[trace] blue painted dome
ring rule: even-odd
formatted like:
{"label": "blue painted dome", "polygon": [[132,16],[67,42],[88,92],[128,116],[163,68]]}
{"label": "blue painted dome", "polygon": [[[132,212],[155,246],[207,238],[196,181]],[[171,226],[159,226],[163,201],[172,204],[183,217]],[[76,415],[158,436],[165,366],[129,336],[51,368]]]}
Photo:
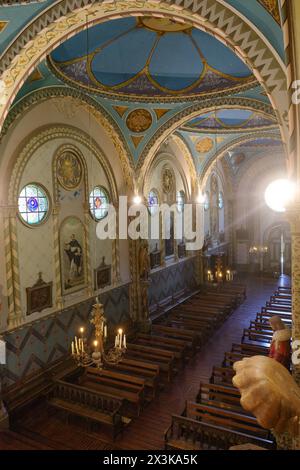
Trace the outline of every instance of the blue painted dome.
{"label": "blue painted dome", "polygon": [[248,68],[229,48],[212,36],[187,24],[181,24],[169,19],[146,17],[136,19],[131,17],[102,23],[78,34],[61,45],[50,55],[49,61],[58,76],[67,82],[95,93],[115,95],[121,98],[135,97],[179,99],[226,93],[246,89],[256,83],[256,79]]}
{"label": "blue painted dome", "polygon": [[232,107],[218,110],[203,114],[187,123],[182,127],[186,130],[195,131],[195,130],[202,131],[212,131],[210,130],[225,132],[246,132],[250,130],[257,130],[278,128],[278,124],[276,120],[275,116],[250,109],[244,108],[236,108]]}

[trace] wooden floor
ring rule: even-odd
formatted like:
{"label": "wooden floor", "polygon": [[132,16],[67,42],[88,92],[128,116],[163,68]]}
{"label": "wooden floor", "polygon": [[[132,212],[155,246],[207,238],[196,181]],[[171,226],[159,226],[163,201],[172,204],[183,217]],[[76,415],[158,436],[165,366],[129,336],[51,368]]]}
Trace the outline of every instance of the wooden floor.
{"label": "wooden floor", "polygon": [[67,426],[55,415],[48,417],[44,407],[40,405],[30,411],[30,415],[25,416],[17,431],[22,433],[22,438],[19,443],[16,436],[11,438],[0,435],[0,449],[12,448],[21,449],[25,447],[32,448],[36,442],[36,448],[102,450],[114,450],[118,449],[129,450],[159,450],[164,448],[164,433],[171,423],[171,414],[182,414],[186,400],[194,400],[198,390],[200,381],[209,381],[213,365],[221,365],[225,351],[230,351],[233,342],[240,343],[243,329],[249,326],[249,322],[273,292],[279,283],[272,279],[256,279],[247,279],[247,299],[232,315],[214,335],[199,354],[178,374],[173,382],[159,394],[157,398],[143,410],[139,418],[131,422],[118,437],[114,443],[106,439],[106,437],[98,433],[87,433],[83,427],[74,421]]}

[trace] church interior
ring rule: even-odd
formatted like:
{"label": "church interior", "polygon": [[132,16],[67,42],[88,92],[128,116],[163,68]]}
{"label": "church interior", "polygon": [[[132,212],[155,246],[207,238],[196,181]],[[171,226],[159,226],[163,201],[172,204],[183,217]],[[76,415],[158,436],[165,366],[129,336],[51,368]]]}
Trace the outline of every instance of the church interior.
{"label": "church interior", "polygon": [[[300,118],[297,95],[300,49],[300,0],[1,0],[0,11],[0,450],[94,450],[103,451],[300,450],[300,257]],[[191,232],[202,241],[193,245]],[[145,217],[134,222],[137,212]],[[150,229],[157,220],[155,235]]]}

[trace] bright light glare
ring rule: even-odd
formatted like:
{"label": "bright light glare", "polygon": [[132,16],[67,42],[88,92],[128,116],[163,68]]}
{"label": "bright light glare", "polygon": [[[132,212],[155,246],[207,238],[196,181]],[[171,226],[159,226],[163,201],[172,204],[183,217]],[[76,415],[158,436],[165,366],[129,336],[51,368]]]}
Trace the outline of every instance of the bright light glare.
{"label": "bright light glare", "polygon": [[204,194],[200,191],[197,197],[197,203],[200,204],[204,204],[205,200],[205,194]]}
{"label": "bright light glare", "polygon": [[142,199],[139,195],[135,195],[133,199],[133,203],[137,205],[141,204],[142,200]]}
{"label": "bright light glare", "polygon": [[295,193],[296,188],[295,184],[290,181],[286,179],[278,179],[269,184],[265,192],[265,201],[269,208],[270,208],[276,212],[285,212],[288,204],[293,200]]}

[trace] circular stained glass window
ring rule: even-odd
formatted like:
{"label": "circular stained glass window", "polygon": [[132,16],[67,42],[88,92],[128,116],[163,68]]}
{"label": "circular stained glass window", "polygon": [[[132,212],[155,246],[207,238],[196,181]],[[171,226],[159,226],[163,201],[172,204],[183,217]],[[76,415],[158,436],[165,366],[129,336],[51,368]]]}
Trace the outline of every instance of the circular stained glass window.
{"label": "circular stained glass window", "polygon": [[148,205],[149,211],[151,215],[154,215],[157,210],[159,204],[158,195],[156,191],[157,190],[152,190],[149,192],[148,199]]}
{"label": "circular stained glass window", "polygon": [[184,208],[185,200],[185,194],[183,190],[177,192],[176,202],[177,206],[177,210],[180,212],[183,212]]}
{"label": "circular stained glass window", "polygon": [[209,198],[209,194],[210,193],[206,192],[204,198],[204,210],[207,211],[209,210],[210,204]]}
{"label": "circular stained glass window", "polygon": [[90,211],[93,218],[98,221],[102,219],[107,216],[108,212],[109,201],[109,197],[107,192],[104,188],[100,186],[96,186],[91,192],[89,197]]}
{"label": "circular stained glass window", "polygon": [[33,183],[25,186],[22,190],[19,196],[18,201],[18,205],[19,213],[21,217],[22,221],[31,226],[34,226],[39,224],[45,220],[48,214],[49,208],[49,199],[47,194],[45,190],[39,185]]}
{"label": "circular stained glass window", "polygon": [[220,210],[223,209],[224,205],[224,197],[222,192],[219,192],[218,201],[218,206]]}

